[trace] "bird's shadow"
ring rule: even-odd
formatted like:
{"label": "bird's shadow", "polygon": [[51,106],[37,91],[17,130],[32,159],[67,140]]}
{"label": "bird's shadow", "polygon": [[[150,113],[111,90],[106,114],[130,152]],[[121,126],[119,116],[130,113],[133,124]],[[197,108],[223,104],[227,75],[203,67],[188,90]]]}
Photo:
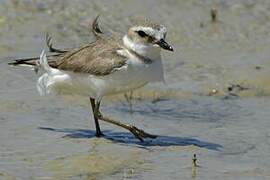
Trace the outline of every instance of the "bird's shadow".
{"label": "bird's shadow", "polygon": [[[142,148],[145,148],[153,146],[186,146],[193,145],[202,148],[206,148],[206,149],[219,151],[223,146],[219,144],[209,142],[196,139],[196,138],[183,137],[169,136],[157,136],[157,138],[153,139],[147,139],[143,142],[141,142],[132,135],[131,133],[127,132],[115,132],[108,130],[106,130],[102,132],[106,135],[102,137],[111,141],[123,144],[132,145],[137,145]],[[95,131],[90,130],[86,129],[59,129],[47,127],[39,127],[39,129],[44,130],[55,132],[64,133],[66,134],[62,137],[71,138],[95,138]]]}

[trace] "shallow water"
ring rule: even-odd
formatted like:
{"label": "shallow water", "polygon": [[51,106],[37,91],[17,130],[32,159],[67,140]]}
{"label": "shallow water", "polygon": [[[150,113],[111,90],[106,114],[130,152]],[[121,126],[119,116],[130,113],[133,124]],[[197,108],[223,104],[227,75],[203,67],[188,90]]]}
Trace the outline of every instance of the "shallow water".
{"label": "shallow water", "polygon": [[[269,106],[270,85],[269,36],[270,2],[266,0],[251,0],[197,1],[193,0],[187,1],[110,1],[106,0],[90,2],[85,0],[68,1],[14,0],[0,0],[0,179],[269,179],[270,175]],[[168,27],[168,40],[174,47],[175,53],[163,52],[166,84],[153,84],[133,93],[132,110],[122,95],[106,99],[102,107],[103,112],[123,121],[134,124],[152,133],[159,135],[157,139],[141,143],[126,131],[104,123],[100,124],[106,136],[100,139],[94,137],[94,127],[89,110],[89,102],[84,98],[67,96],[63,97],[40,97],[35,88],[37,77],[34,72],[25,67],[10,67],[6,64],[13,58],[37,56],[45,46],[44,36],[45,32],[51,32],[55,46],[66,48],[76,47],[94,39],[88,28],[89,23],[97,14],[101,15],[100,22],[102,29],[109,34],[115,31],[123,33],[127,28],[133,15],[144,15],[163,23]],[[214,6],[218,11],[218,22],[211,22],[210,11]],[[196,152],[199,167],[192,167],[192,157]]]}

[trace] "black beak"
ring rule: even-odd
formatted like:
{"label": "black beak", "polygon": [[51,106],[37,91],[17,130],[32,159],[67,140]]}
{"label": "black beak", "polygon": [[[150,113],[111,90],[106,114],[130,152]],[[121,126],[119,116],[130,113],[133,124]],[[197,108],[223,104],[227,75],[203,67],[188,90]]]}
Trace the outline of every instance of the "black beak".
{"label": "black beak", "polygon": [[160,39],[156,44],[157,44],[162,48],[166,50],[173,51],[172,45],[171,47],[164,39]]}

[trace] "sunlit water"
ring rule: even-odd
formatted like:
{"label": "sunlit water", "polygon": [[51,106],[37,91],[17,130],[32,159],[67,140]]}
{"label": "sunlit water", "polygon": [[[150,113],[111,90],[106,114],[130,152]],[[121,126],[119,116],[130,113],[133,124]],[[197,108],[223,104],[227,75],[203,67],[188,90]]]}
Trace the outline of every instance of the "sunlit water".
{"label": "sunlit water", "polygon": [[[270,175],[269,107],[270,83],[270,30],[270,2],[266,0],[234,0],[212,1],[208,0],[132,1],[113,1],[106,0],[91,2],[86,0],[66,1],[0,0],[0,171],[0,179],[176,179],[269,179]],[[55,46],[63,48],[72,48],[93,40],[89,27],[89,24],[97,14],[101,14],[100,23],[104,33],[110,34],[115,31],[123,33],[131,23],[130,18],[135,15],[144,15],[164,24],[168,29],[168,41],[173,45],[175,52],[163,52],[166,84],[156,84],[150,85],[141,90],[134,92],[132,103],[132,111],[122,95],[107,99],[103,104],[101,111],[125,122],[133,124],[160,136],[156,139],[141,143],[128,132],[104,123],[100,124],[107,137],[99,139],[94,137],[94,126],[87,99],[75,97],[39,97],[35,87],[37,77],[34,72],[27,68],[8,67],[7,63],[14,58],[38,56],[45,45],[45,32],[51,32]],[[217,22],[211,22],[210,11],[215,7],[218,11]],[[199,167],[192,168],[192,157],[196,152]]]}

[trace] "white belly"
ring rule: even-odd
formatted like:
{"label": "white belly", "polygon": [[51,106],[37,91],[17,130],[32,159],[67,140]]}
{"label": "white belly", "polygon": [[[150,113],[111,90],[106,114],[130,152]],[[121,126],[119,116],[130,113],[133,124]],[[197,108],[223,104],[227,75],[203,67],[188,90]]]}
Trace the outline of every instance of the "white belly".
{"label": "white belly", "polygon": [[53,69],[52,73],[44,73],[39,79],[37,85],[38,90],[42,95],[47,94],[53,93],[60,94],[77,94],[85,96],[89,96],[94,98],[98,98],[109,95],[123,92],[138,88],[145,85],[149,82],[158,81],[162,81],[163,77],[162,64],[153,62],[155,63],[145,65],[147,64],[129,64],[110,74],[105,76],[97,76],[86,74],[69,72]]}

